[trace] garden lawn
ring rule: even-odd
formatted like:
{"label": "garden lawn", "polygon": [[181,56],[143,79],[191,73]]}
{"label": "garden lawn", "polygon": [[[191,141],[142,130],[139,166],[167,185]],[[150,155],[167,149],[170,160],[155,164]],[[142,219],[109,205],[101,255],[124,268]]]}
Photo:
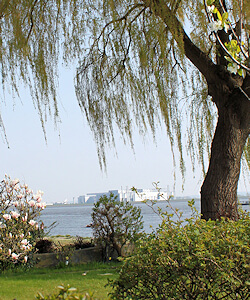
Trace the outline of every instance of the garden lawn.
{"label": "garden lawn", "polygon": [[93,292],[95,297],[99,299],[109,299],[108,294],[110,290],[110,287],[105,287],[109,279],[113,279],[117,278],[121,265],[117,263],[90,263],[92,264],[87,264],[54,269],[34,269],[27,271],[19,270],[21,271],[7,271],[0,274],[0,300],[27,300],[34,299],[38,292],[42,293],[43,295],[47,295],[55,291],[58,285],[69,285],[76,288],[83,293],[88,292]]}

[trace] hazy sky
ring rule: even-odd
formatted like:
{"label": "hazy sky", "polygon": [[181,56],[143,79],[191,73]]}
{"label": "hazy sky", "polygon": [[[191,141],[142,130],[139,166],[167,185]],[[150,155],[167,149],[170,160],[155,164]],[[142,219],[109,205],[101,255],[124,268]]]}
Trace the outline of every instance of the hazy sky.
{"label": "hazy sky", "polygon": [[[10,148],[1,139],[0,144],[0,178],[7,174],[13,178],[17,178],[26,183],[35,191],[39,189],[44,191],[44,202],[61,202],[67,199],[71,202],[74,197],[93,192],[104,192],[109,190],[135,186],[137,188],[152,188],[152,183],[159,181],[162,188],[174,189],[174,171],[169,143],[164,128],[157,133],[157,146],[149,136],[145,142],[139,135],[135,137],[135,153],[118,138],[117,143],[117,153],[112,149],[108,150],[107,161],[107,173],[103,173],[100,169],[94,140],[86,121],[78,106],[74,91],[73,76],[74,72],[66,69],[61,69],[59,95],[60,99],[59,108],[62,122],[59,126],[60,131],[56,130],[52,121],[48,122],[46,126],[47,136],[47,145],[45,142],[38,114],[34,107],[28,91],[22,90],[21,99],[12,100],[11,96],[6,96],[5,103],[1,103],[1,109]],[[185,188],[182,194],[182,180],[177,167],[176,171],[177,175],[175,189],[175,195],[179,196],[199,194],[202,176],[198,168],[194,178],[190,165],[187,161],[187,172]],[[240,180],[239,191],[246,192],[250,190],[249,182],[245,185],[244,180]]]}

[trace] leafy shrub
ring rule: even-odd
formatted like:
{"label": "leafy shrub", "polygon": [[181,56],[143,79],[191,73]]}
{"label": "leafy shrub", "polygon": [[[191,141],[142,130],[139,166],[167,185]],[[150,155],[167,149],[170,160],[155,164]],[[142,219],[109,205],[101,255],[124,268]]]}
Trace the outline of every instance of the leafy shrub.
{"label": "leafy shrub", "polygon": [[113,290],[111,294],[112,299],[214,299],[248,299],[250,292],[250,250],[249,246],[250,236],[250,217],[246,213],[237,221],[223,219],[214,221],[207,221],[200,219],[191,202],[190,204],[194,213],[192,217],[183,221],[180,217],[173,222],[173,214],[161,213],[162,223],[155,232],[142,238],[138,244],[134,255],[126,259],[117,280],[112,282]]}
{"label": "leafy shrub", "polygon": [[72,245],[76,250],[81,249],[89,248],[94,246],[94,243],[93,245],[92,241],[87,240],[80,236],[76,236],[76,238],[73,245]]}
{"label": "leafy shrub", "polygon": [[37,220],[41,210],[45,209],[45,204],[41,202],[43,193],[39,191],[35,194],[30,190],[26,184],[22,185],[20,184],[19,180],[12,180],[7,174],[4,179],[0,183],[0,270],[11,266],[14,264],[27,263],[29,253],[34,251],[34,244],[36,240],[44,235],[44,227],[42,222]]}
{"label": "leafy shrub", "polygon": [[47,239],[41,239],[36,242],[35,247],[37,249],[37,253],[48,253],[53,252],[54,248],[53,247],[53,242]]}
{"label": "leafy shrub", "polygon": [[138,238],[140,230],[143,228],[143,224],[141,212],[140,208],[135,207],[131,203],[123,201],[119,201],[114,194],[110,193],[109,197],[105,195],[100,198],[94,205],[92,213],[92,224],[90,225],[92,228],[95,242],[104,249],[109,251],[104,252],[105,259],[109,259],[108,258],[110,254],[109,250],[113,250],[113,249],[117,251],[118,256],[122,256],[122,249],[125,244],[130,242],[135,242]]}
{"label": "leafy shrub", "polygon": [[36,297],[37,300],[56,300],[60,299],[69,300],[79,299],[84,300],[98,300],[92,296],[94,295],[92,295],[88,293],[83,294],[79,292],[78,292],[76,288],[70,287],[69,285],[66,287],[62,286],[58,286],[58,291],[53,293],[53,294],[45,296],[39,292],[37,296]]}

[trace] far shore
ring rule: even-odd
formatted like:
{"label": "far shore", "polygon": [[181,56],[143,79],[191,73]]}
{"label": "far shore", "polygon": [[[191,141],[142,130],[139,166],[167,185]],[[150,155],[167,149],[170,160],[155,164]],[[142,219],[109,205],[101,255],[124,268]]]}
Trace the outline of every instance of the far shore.
{"label": "far shore", "polygon": [[[88,207],[94,205],[94,203],[61,203],[58,202],[54,203],[47,203],[46,206],[47,204],[46,208],[50,207],[54,207],[71,206],[81,207],[84,206]],[[191,200],[200,201],[200,198],[197,196],[193,196],[195,197],[179,197],[173,198],[169,201],[171,202],[187,202]],[[249,201],[250,200],[249,196],[238,196],[239,203],[240,202],[245,203],[245,201]],[[137,201],[135,202],[130,202],[133,204],[146,204],[142,201]],[[158,200],[160,201],[156,201],[156,203],[167,203],[168,201],[166,200]],[[150,203],[150,199],[148,202]]]}
{"label": "far shore", "polygon": [[[92,206],[95,204],[93,203],[59,203],[55,202],[57,203],[49,203],[45,204],[47,205],[46,209],[47,207],[64,206]],[[197,197],[185,197],[181,198],[177,197],[170,200],[172,202],[187,202],[193,199],[196,201],[200,201],[201,200]],[[135,202],[130,202],[133,204],[146,204],[142,201],[137,201]],[[158,201],[154,200],[158,203],[166,203],[169,201],[165,200],[160,200]],[[150,199],[149,202],[150,204]]]}

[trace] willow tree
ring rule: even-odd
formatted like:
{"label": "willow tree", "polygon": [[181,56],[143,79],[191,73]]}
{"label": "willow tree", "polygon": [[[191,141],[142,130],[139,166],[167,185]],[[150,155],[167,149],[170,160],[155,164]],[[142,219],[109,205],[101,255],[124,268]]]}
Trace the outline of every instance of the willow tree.
{"label": "willow tree", "polygon": [[[143,135],[149,131],[154,135],[158,125],[164,123],[174,152],[175,146],[179,149],[181,170],[184,175],[183,147],[186,140],[187,148],[194,166],[198,160],[206,174],[201,190],[201,211],[205,219],[224,216],[237,219],[237,188],[241,165],[241,159],[244,154],[249,168],[250,144],[249,138],[250,122],[249,25],[250,5],[248,0],[191,0],[187,1],[175,0],[121,0],[24,0],[20,1],[2,0],[0,6],[0,74],[3,88],[10,86],[15,95],[21,83],[29,87],[43,126],[48,114],[52,114],[57,119],[59,115],[56,94],[59,58],[68,63],[77,58],[79,62],[76,79],[76,93],[81,108],[85,113],[97,143],[100,161],[105,164],[106,147],[115,144],[114,131],[118,128],[125,142],[129,141],[133,146],[133,133],[136,126]],[[210,164],[206,173],[204,161],[206,151],[210,157]],[[185,123],[189,124],[186,137],[182,138]],[[214,134],[214,121],[218,118],[216,129]],[[0,116],[0,127],[3,127]]]}
{"label": "willow tree", "polygon": [[[43,128],[47,115],[52,115],[56,121],[59,117],[57,102],[58,70],[59,59],[62,58],[65,63],[69,63],[70,61],[78,56],[82,40],[75,37],[81,36],[79,31],[81,22],[81,15],[77,13],[80,10],[76,1],[53,0],[52,1],[36,0],[0,0],[0,66],[1,86],[4,92],[1,96],[3,101],[6,101],[4,97],[6,90],[15,96],[19,95],[19,90],[21,85],[29,88],[33,99],[34,104],[39,113]],[[0,125],[1,133],[4,133],[4,126],[0,113]],[[80,33],[84,35],[83,27]]]}
{"label": "willow tree", "polygon": [[[249,136],[250,130],[250,102],[249,27],[250,5],[248,0],[191,0],[187,1],[175,0],[135,0],[131,1],[93,0],[88,1],[91,11],[88,17],[88,27],[90,39],[90,48],[81,63],[77,71],[76,91],[79,103],[86,115],[97,142],[99,155],[105,164],[105,146],[114,143],[114,128],[118,127],[125,141],[129,140],[133,144],[133,129],[137,126],[142,133],[149,131],[154,135],[157,126],[163,119],[173,150],[176,144],[179,150],[181,171],[185,171],[183,159],[183,121],[185,116],[188,123],[187,149],[194,163],[196,157],[205,170],[204,155],[208,149],[210,161],[201,190],[201,212],[204,219],[226,217],[238,219],[237,204],[237,189],[243,153],[249,156],[250,148]],[[215,134],[213,126],[215,118],[218,118]]]}

